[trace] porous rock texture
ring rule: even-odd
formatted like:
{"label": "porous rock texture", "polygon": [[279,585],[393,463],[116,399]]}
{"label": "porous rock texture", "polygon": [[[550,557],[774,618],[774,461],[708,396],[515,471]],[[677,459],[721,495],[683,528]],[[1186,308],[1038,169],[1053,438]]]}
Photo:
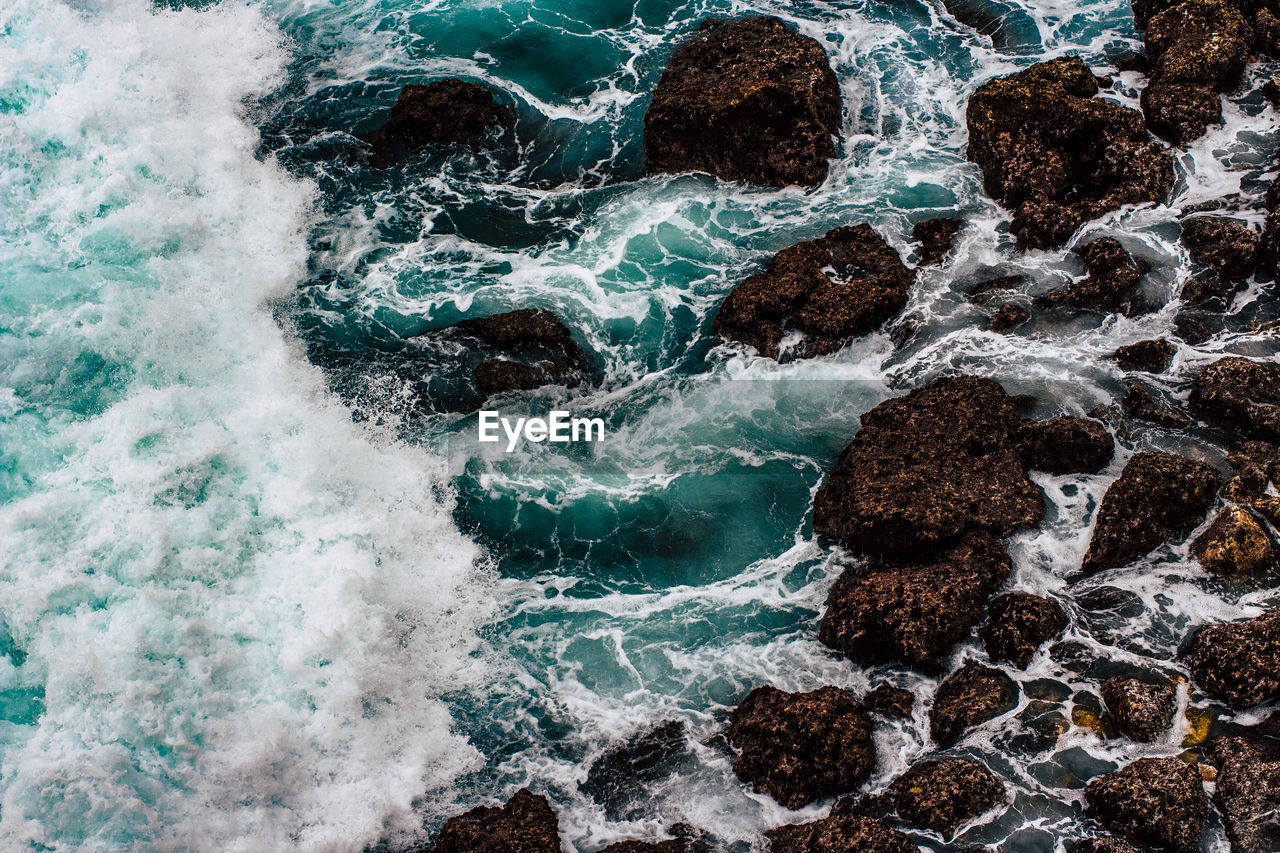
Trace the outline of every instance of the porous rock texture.
{"label": "porous rock texture", "polygon": [[1138,742],[1153,742],[1172,724],[1175,707],[1176,692],[1171,685],[1163,683],[1148,683],[1132,677],[1116,676],[1105,681],[1102,686],[1102,696],[1108,713],[1118,730],[1130,739]]}
{"label": "porous rock texture", "polygon": [[974,761],[959,759],[925,760],[914,765],[890,785],[889,794],[899,818],[911,826],[936,832],[949,840],[959,827],[996,806],[1005,796],[1005,786],[988,768]]}
{"label": "porous rock texture", "polygon": [[478,807],[448,820],[433,844],[422,849],[422,853],[532,853],[561,853],[557,816],[544,796],[532,794],[528,789],[520,789],[501,807]]}
{"label": "porous rock texture", "polygon": [[1256,618],[1239,622],[1203,625],[1196,630],[1186,648],[1184,656],[1195,684],[1203,693],[1237,710],[1247,709],[1280,696],[1280,611],[1272,611]]}
{"label": "porous rock texture", "polygon": [[1009,676],[1001,671],[970,662],[951,675],[938,687],[929,716],[931,736],[941,748],[951,746],[970,730],[1013,709],[1017,703],[1017,686]]}
{"label": "porous rock texture", "polygon": [[387,123],[364,137],[380,160],[390,162],[398,160],[425,146],[436,144],[450,145],[475,143],[505,120],[506,114],[489,89],[481,85],[454,78],[432,81],[425,85],[408,85],[402,88]]}
{"label": "porous rock texture", "polygon": [[918,853],[919,849],[905,834],[890,828],[878,820],[865,817],[836,815],[817,821],[779,827],[769,832],[771,853]]}
{"label": "porous rock texture", "polygon": [[1241,437],[1280,444],[1280,364],[1259,362],[1236,356],[1230,356],[1214,362],[1204,369],[1196,379],[1188,399],[1189,408],[1200,420]]}
{"label": "porous rock texture", "polygon": [[1208,815],[1209,803],[1199,771],[1176,758],[1144,758],[1089,782],[1085,790],[1086,810],[1090,816],[1127,841],[1139,847],[1147,846],[1179,853],[1196,853],[1200,848],[1200,841]]}
{"label": "porous rock texture", "polygon": [[988,608],[988,623],[981,633],[989,657],[996,662],[1012,662],[1017,668],[1025,670],[1038,648],[1065,629],[1068,623],[1068,617],[1060,605],[1049,599],[1025,593],[1016,592],[1003,595],[992,601]]}

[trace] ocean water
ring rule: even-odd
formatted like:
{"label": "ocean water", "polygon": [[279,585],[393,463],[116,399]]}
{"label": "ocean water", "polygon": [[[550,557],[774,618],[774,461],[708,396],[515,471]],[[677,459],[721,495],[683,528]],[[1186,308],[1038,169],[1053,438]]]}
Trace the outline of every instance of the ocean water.
{"label": "ocean water", "polygon": [[[1139,45],[1126,2],[996,2],[1004,21],[995,41],[959,23],[940,2],[733,2],[729,0],[279,0],[249,3],[11,0],[0,5],[0,794],[0,849],[76,851],[349,851],[428,838],[449,815],[529,785],[552,798],[566,844],[585,853],[684,821],[712,832],[719,850],[763,850],[765,829],[824,815],[829,802],[790,812],[737,782],[721,735],[728,711],[754,686],[865,688],[886,678],[920,692],[913,721],[878,724],[875,790],[929,751],[925,715],[935,678],[850,666],[815,641],[825,595],[850,558],[814,541],[807,507],[822,478],[871,405],[947,372],[978,372],[1039,399],[1035,415],[1082,414],[1124,390],[1109,354],[1120,344],[1170,333],[1191,265],[1177,239],[1180,214],[1215,204],[1258,224],[1280,125],[1258,89],[1279,68],[1261,61],[1225,105],[1228,121],[1177,155],[1178,183],[1168,205],[1123,211],[1085,226],[1075,243],[1110,234],[1154,266],[1146,285],[1159,310],[1137,318],[1038,319],[1008,335],[990,333],[966,289],[993,274],[1025,274],[1035,295],[1081,272],[1069,251],[1019,253],[965,153],[964,102],[982,81],[1046,58],[1078,53],[1096,66]],[[1096,476],[1036,477],[1051,505],[1044,526],[1012,537],[1013,587],[1058,597],[1073,617],[1066,638],[1021,674],[1021,706],[950,750],[984,759],[1011,789],[1007,809],[978,821],[950,848],[926,832],[912,836],[927,851],[989,843],[1004,853],[1051,853],[1082,833],[1083,782],[1140,754],[1179,755],[1189,722],[1147,747],[1053,722],[1089,705],[1100,678],[1126,666],[1176,674],[1171,658],[1193,624],[1257,613],[1280,602],[1266,584],[1228,585],[1205,576],[1180,544],[1086,581],[1076,575],[1096,504],[1133,449],[1164,448],[1222,461],[1211,435],[1134,425],[1109,469]],[[813,191],[748,189],[693,175],[644,177],[640,134],[646,101],[671,50],[708,15],[776,14],[825,45],[842,85],[843,141],[827,182]],[[910,224],[939,214],[966,218],[951,261],[921,272],[904,315],[921,330],[904,344],[888,328],[826,358],[778,365],[712,339],[710,321],[728,289],[782,246],[865,220],[911,261]],[[474,417],[422,403],[445,368],[415,333],[519,306],[554,309],[598,359],[599,386],[572,392],[551,387],[502,402],[507,414],[542,413],[555,406],[608,421],[608,439],[599,445],[477,445]],[[490,152],[434,154],[376,169],[356,136],[381,124],[401,85],[458,75],[493,86],[519,119]],[[685,722],[688,743],[635,803],[609,812],[583,787],[592,762],[617,741],[671,719]],[[1224,353],[1276,356],[1274,282],[1253,280],[1206,343],[1184,346],[1156,390],[1182,400],[1195,371]],[[1109,96],[1135,105],[1142,78],[1119,73]],[[1216,824],[1204,849],[1227,850]],[[983,654],[970,640],[956,660]]]}

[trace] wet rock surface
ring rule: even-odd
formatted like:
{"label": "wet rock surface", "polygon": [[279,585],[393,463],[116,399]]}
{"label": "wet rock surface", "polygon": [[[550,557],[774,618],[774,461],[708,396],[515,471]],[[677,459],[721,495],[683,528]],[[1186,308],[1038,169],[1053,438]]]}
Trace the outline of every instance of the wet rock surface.
{"label": "wet rock surface", "polygon": [[1161,452],[1142,452],[1134,455],[1126,465],[1120,476],[1108,489],[1098,510],[1090,543],[1081,568],[1088,574],[1129,564],[1166,542],[1184,537],[1199,525],[1213,503],[1222,479],[1218,470],[1208,464]]}
{"label": "wet rock surface", "polygon": [[1137,849],[1126,843],[1115,839],[1097,838],[1082,840],[1071,847],[1071,853],[1138,853]]}
{"label": "wet rock surface", "polygon": [[863,706],[844,690],[830,686],[806,693],[788,693],[768,685],[754,689],[730,715],[729,739],[739,752],[733,766],[735,773],[757,791],[768,794],[788,808],[798,808],[819,798],[856,791],[867,779],[875,765],[871,720]]}
{"label": "wet rock surface", "polygon": [[1150,683],[1131,677],[1116,676],[1103,683],[1101,693],[1107,712],[1119,731],[1131,740],[1139,742],[1153,742],[1172,725],[1177,693],[1171,685]]}
{"label": "wet rock surface", "polygon": [[1003,332],[1017,327],[1028,321],[1031,316],[1030,310],[1025,307],[1016,303],[1006,303],[1001,305],[994,315],[988,321],[987,328],[992,331]]}
{"label": "wet rock surface", "polygon": [[1182,853],[1197,853],[1207,818],[1209,804],[1200,774],[1195,768],[1175,758],[1144,758],[1090,782],[1085,791],[1086,809],[1090,816],[1127,841],[1140,847],[1147,846]]}
{"label": "wet rock surface", "polygon": [[1128,390],[1122,401],[1122,407],[1127,414],[1134,418],[1171,429],[1183,429],[1191,423],[1190,418],[1153,394],[1149,389],[1142,385],[1134,383],[1128,386]]}
{"label": "wet rock surface", "polygon": [[1191,411],[1202,421],[1239,436],[1271,442],[1280,442],[1280,364],[1269,364],[1233,356],[1221,359],[1208,366],[1196,379],[1188,400]]}
{"label": "wet rock surface", "polygon": [[987,531],[998,537],[1039,522],[1044,513],[1044,498],[1028,477],[1014,440],[1021,428],[1017,407],[1001,386],[992,380],[974,377],[943,377],[905,396],[884,402],[862,416],[860,429],[814,498],[815,531],[863,554],[922,556],[953,544],[968,531]]}
{"label": "wet rock surface", "polygon": [[1176,345],[1165,339],[1154,339],[1136,342],[1119,348],[1115,351],[1116,363],[1125,370],[1159,373],[1167,369],[1177,351]]}
{"label": "wet rock surface", "polygon": [[911,826],[934,831],[948,839],[964,824],[990,810],[1004,800],[1005,786],[984,765],[971,761],[958,759],[927,760],[914,765],[889,786],[889,795],[899,818]]}
{"label": "wet rock surface", "polygon": [[939,685],[929,716],[931,736],[941,748],[951,746],[970,730],[1013,709],[1017,703],[1017,686],[1008,675],[998,670],[968,662]]}
{"label": "wet rock surface", "polygon": [[521,789],[502,807],[477,807],[463,814],[449,819],[432,845],[423,849],[424,853],[492,853],[497,850],[506,853],[561,853],[557,816],[544,796],[532,794],[528,789]]}
{"label": "wet rock surface", "polygon": [[993,600],[988,607],[988,623],[981,633],[988,655],[993,662],[1009,662],[1024,671],[1038,649],[1065,629],[1068,623],[1067,615],[1060,605],[1049,599],[1025,593],[1014,592],[1003,595]]}
{"label": "wet rock surface", "polygon": [[774,17],[753,17],[735,21],[714,18],[704,22],[699,33],[675,51],[662,75],[645,117],[644,138],[647,170],[651,173],[702,171],[726,180],[771,186],[818,185],[826,178],[830,159],[836,155],[832,137],[840,133],[841,101],[838,82],[822,45],[793,31]]}
{"label": "wet rock surface", "polygon": [[1275,560],[1274,546],[1266,530],[1250,513],[1238,506],[1227,506],[1193,544],[1193,553],[1200,564],[1215,574],[1236,577],[1249,575],[1269,567]]}
{"label": "wet rock surface", "polygon": [[1259,237],[1243,222],[1225,217],[1211,216],[1201,216],[1185,220],[1182,225],[1182,239],[1190,251],[1193,260],[1211,268],[1219,275],[1229,280],[1237,280],[1245,278],[1252,274],[1258,263]]}
{"label": "wet rock surface", "polygon": [[507,120],[507,113],[487,87],[451,77],[424,85],[408,85],[401,90],[386,124],[363,137],[380,160],[388,162],[399,160],[426,146],[437,144],[443,145],[474,144]]}
{"label": "wet rock surface", "polygon": [[1085,263],[1087,277],[1042,296],[1038,301],[1043,306],[1062,309],[1090,310],[1108,313],[1120,313],[1131,316],[1141,313],[1145,308],[1139,286],[1147,270],[1146,265],[1136,260],[1114,238],[1100,238],[1084,245],[1075,250]]}
{"label": "wet rock surface", "polygon": [[929,672],[941,672],[956,644],[967,637],[980,618],[984,604],[1007,577],[1013,565],[1001,545],[989,535],[977,531],[933,561],[917,563],[871,564],[848,569],[832,589],[818,639],[862,666],[897,662]]}
{"label": "wet rock surface", "polygon": [[915,696],[910,690],[883,683],[867,693],[863,700],[864,705],[870,709],[889,717],[904,718],[910,718],[915,705]]}
{"label": "wet rock surface", "polygon": [[770,850],[774,853],[918,853],[919,849],[907,836],[875,819],[865,817],[836,815],[826,819],[802,824],[783,826],[770,831]]}
{"label": "wet rock surface", "polygon": [[1215,742],[1214,753],[1220,767],[1213,800],[1223,818],[1233,853],[1270,853],[1280,849],[1280,757],[1275,751],[1240,738],[1229,738]]}
{"label": "wet rock surface", "polygon": [[[732,290],[715,317],[713,329],[718,336],[754,347],[763,355],[773,358],[818,356],[833,353],[854,338],[872,332],[903,310],[915,274],[902,263],[898,254],[868,224],[833,229],[822,238],[793,245],[776,254],[763,272],[748,277]],[[784,355],[778,345],[788,333],[804,334],[804,342]]]}
{"label": "wet rock surface", "polygon": [[941,264],[951,249],[956,235],[963,226],[963,220],[952,218],[936,218],[916,223],[912,230],[913,237],[920,245],[920,266],[926,266]]}
{"label": "wet rock surface", "polygon": [[982,169],[987,193],[1015,211],[1011,229],[1023,248],[1051,248],[1065,243],[1080,225],[1126,205],[1162,201],[1173,185],[1172,158],[1148,134],[1140,113],[1096,96],[1099,90],[1097,79],[1081,60],[1073,57],[1050,61],[984,84],[973,94],[966,109],[970,140],[968,157]]}
{"label": "wet rock surface", "polygon": [[1069,416],[1064,416],[1042,421],[1023,421],[1018,437],[1019,452],[1029,468],[1057,475],[1072,473],[1096,473],[1109,465],[1114,453],[1114,440],[1104,426],[1096,420]]}
{"label": "wet rock surface", "polygon": [[686,752],[686,730],[682,721],[667,721],[608,748],[592,763],[581,789],[603,806],[607,815],[613,820],[632,819],[642,810],[648,786],[660,781],[669,775]]}
{"label": "wet rock surface", "polygon": [[1280,610],[1252,619],[1239,622],[1205,625],[1196,630],[1185,650],[1184,657],[1196,685],[1204,694],[1237,710],[1249,708],[1280,696]]}

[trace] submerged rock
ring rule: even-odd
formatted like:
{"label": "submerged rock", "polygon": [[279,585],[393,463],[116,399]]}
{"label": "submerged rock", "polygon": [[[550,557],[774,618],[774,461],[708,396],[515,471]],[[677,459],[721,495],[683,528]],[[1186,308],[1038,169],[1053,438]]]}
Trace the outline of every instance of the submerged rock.
{"label": "submerged rock", "polygon": [[647,787],[665,778],[673,769],[672,765],[686,750],[686,730],[683,722],[671,719],[606,749],[590,768],[581,789],[603,806],[610,819],[626,819],[630,817],[630,806],[646,797]]}
{"label": "submerged rock", "polygon": [[969,730],[1012,710],[1017,705],[1017,686],[1004,672],[970,662],[962,667],[946,679],[938,688],[930,714],[930,729],[932,738],[942,748],[952,745]]}
{"label": "submerged rock", "polygon": [[644,142],[649,173],[700,171],[728,180],[771,186],[818,185],[825,179],[835,148],[832,137],[840,133],[841,105],[839,85],[823,47],[814,39],[798,34],[775,17],[752,17],[735,21],[712,19],[704,21],[698,34],[675,51],[663,73],[645,117]]}
{"label": "submerged rock", "polygon": [[1248,575],[1260,571],[1273,563],[1275,559],[1274,546],[1264,527],[1245,510],[1237,506],[1227,506],[1193,544],[1193,552],[1202,566],[1216,574],[1236,577]]}
{"label": "submerged rock", "polygon": [[711,846],[705,838],[705,833],[686,824],[675,824],[667,831],[675,837],[657,842],[633,840],[612,843],[602,849],[599,853],[711,853]]}
{"label": "submerged rock", "polygon": [[814,502],[814,525],[818,534],[840,541],[857,553],[922,557],[952,545],[968,531],[986,531],[999,537],[1039,522],[1044,512],[1044,498],[1028,477],[1014,440],[1022,426],[1016,405],[996,381],[974,377],[950,377],[937,380],[904,396],[884,402],[862,416],[860,430],[840,457]]}
{"label": "submerged rock", "polygon": [[1108,679],[1103,683],[1101,692],[1108,714],[1120,732],[1133,741],[1142,742],[1153,742],[1172,725],[1176,702],[1176,691],[1171,685],[1146,683],[1135,678],[1119,676]]}
{"label": "submerged rock", "polygon": [[1127,841],[1140,847],[1147,845],[1180,853],[1196,853],[1200,848],[1200,841],[1208,815],[1208,801],[1199,771],[1176,758],[1144,758],[1090,782],[1085,791],[1086,809],[1090,816]]}
{"label": "submerged rock", "polygon": [[1235,356],[1220,359],[1208,366],[1195,380],[1188,402],[1192,412],[1204,422],[1241,436],[1275,443],[1280,441],[1280,364],[1266,364]]}
{"label": "submerged rock", "polygon": [[1161,452],[1143,452],[1132,457],[1117,480],[1108,488],[1098,511],[1091,540],[1081,568],[1087,574],[1127,565],[1168,541],[1186,536],[1200,523],[1213,503],[1222,479],[1218,470],[1208,464]]}
{"label": "submerged rock", "polygon": [[1002,585],[1013,565],[1001,545],[987,533],[973,532],[959,544],[929,562],[857,566],[846,571],[833,587],[818,637],[822,643],[841,652],[862,666],[898,662],[930,672],[941,672],[956,644],[967,637],[980,617],[984,603]]}
{"label": "submerged rock", "polygon": [[1137,849],[1119,840],[1106,838],[1091,838],[1079,842],[1070,848],[1071,853],[1138,853]]}
{"label": "submerged rock", "polygon": [[868,224],[834,229],[821,238],[796,244],[776,254],[763,272],[748,277],[732,290],[715,317],[713,329],[717,335],[755,347],[763,356],[780,358],[779,344],[789,331],[804,334],[804,341],[788,355],[804,357],[832,354],[852,339],[875,330],[903,309],[915,274],[903,264],[898,254]]}
{"label": "submerged rock", "polygon": [[915,224],[911,233],[921,247],[919,265],[924,266],[940,264],[951,250],[955,237],[963,225],[963,220],[952,218],[935,218]]}
{"label": "submerged rock", "polygon": [[502,807],[478,807],[448,820],[433,845],[425,849],[424,853],[534,853],[560,853],[561,849],[557,816],[544,796],[532,794],[528,789],[521,789]]}
{"label": "submerged rock", "polygon": [[1222,816],[1233,853],[1272,853],[1280,849],[1280,760],[1259,746],[1242,739],[1230,738],[1216,742],[1214,752],[1221,765],[1216,783],[1213,800]]}
{"label": "submerged rock", "polygon": [[1131,417],[1172,429],[1182,429],[1188,426],[1191,420],[1188,416],[1171,408],[1168,404],[1154,396],[1146,387],[1135,383],[1128,386],[1128,391],[1122,402],[1122,408]]}
{"label": "submerged rock", "polygon": [[1051,248],[1062,244],[1084,223],[1130,204],[1155,203],[1165,198],[1173,184],[1172,157],[1147,134],[1141,114],[1110,100],[1093,98],[1099,91],[1097,79],[1079,57],[1056,59],[983,84],[968,102],[967,117],[970,139],[968,157],[982,169],[987,193],[1015,211],[1011,229],[1023,248]]}
{"label": "submerged rock", "polygon": [[864,696],[863,703],[869,708],[886,716],[902,718],[909,718],[914,708],[915,702],[915,695],[909,690],[888,684],[881,684],[869,692]]}
{"label": "submerged rock", "polygon": [[919,853],[919,847],[904,834],[888,827],[878,820],[865,817],[835,815],[822,820],[801,824],[782,826],[770,831],[770,852],[775,853]]}
{"label": "submerged rock", "polygon": [[972,761],[956,759],[927,760],[915,764],[889,786],[889,793],[898,816],[911,826],[936,832],[949,840],[961,826],[995,807],[1005,796],[1005,785],[984,766]]}
{"label": "submerged rock", "polygon": [[845,691],[830,685],[808,693],[788,693],[768,685],[754,689],[730,715],[729,739],[740,753],[734,764],[735,773],[759,792],[768,794],[784,806],[795,809],[821,798],[856,791],[869,777],[875,762],[871,720],[862,705]]}
{"label": "submerged rock", "polygon": [[1020,669],[1025,670],[1038,649],[1065,629],[1068,623],[1068,617],[1060,605],[1049,599],[1025,593],[1016,592],[1003,595],[992,601],[988,608],[988,623],[981,634],[989,657],[994,662],[1008,661]]}
{"label": "submerged rock", "polygon": [[1184,656],[1196,685],[1204,694],[1236,710],[1243,710],[1280,697],[1280,611],[1273,611],[1257,618],[1240,622],[1205,625],[1195,631],[1185,651]]}
{"label": "submerged rock", "polygon": [[1187,245],[1194,260],[1212,269],[1219,275],[1229,280],[1244,279],[1253,273],[1258,261],[1259,237],[1243,222],[1225,217],[1211,216],[1199,216],[1184,221],[1182,227],[1182,240]]}
{"label": "submerged rock", "polygon": [[1155,339],[1135,342],[1118,348],[1114,355],[1118,365],[1126,370],[1160,373],[1167,369],[1177,351],[1176,345],[1165,339]]}
{"label": "submerged rock", "polygon": [[1048,307],[1098,311],[1106,313],[1118,312],[1128,316],[1139,314],[1144,308],[1139,287],[1142,278],[1147,272],[1147,266],[1134,260],[1118,241],[1112,238],[1099,238],[1074,250],[1085,262],[1087,277],[1042,296],[1038,301]]}
{"label": "submerged rock", "polygon": [[1069,416],[1064,416],[1038,422],[1024,421],[1018,437],[1019,452],[1029,468],[1057,475],[1072,473],[1096,473],[1108,465],[1114,455],[1114,440],[1102,424],[1094,420]]}
{"label": "submerged rock", "polygon": [[1021,325],[1028,321],[1031,316],[1031,311],[1024,306],[1015,303],[1006,303],[1001,305],[994,315],[988,321],[987,328],[992,331],[1003,332]]}
{"label": "submerged rock", "polygon": [[505,120],[505,112],[487,87],[451,77],[424,85],[407,85],[401,90],[387,123],[364,137],[379,158],[386,161],[398,160],[419,149],[432,144],[466,144],[478,141]]}

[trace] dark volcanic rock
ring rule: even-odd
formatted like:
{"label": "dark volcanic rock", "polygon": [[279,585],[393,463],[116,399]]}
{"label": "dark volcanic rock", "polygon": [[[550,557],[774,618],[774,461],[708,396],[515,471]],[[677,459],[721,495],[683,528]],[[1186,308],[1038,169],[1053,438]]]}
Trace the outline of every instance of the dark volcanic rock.
{"label": "dark volcanic rock", "polygon": [[599,853],[711,853],[711,846],[707,841],[704,833],[686,824],[674,824],[667,831],[675,837],[658,842],[651,842],[635,840],[616,842],[605,847]]}
{"label": "dark volcanic rock", "polygon": [[1200,848],[1200,841],[1208,814],[1208,799],[1198,770],[1176,758],[1144,758],[1094,780],[1086,787],[1085,796],[1088,814],[1124,839],[1140,847],[1147,845],[1180,853],[1196,853]]}
{"label": "dark volcanic rock", "polygon": [[1193,551],[1200,564],[1215,574],[1238,577],[1260,571],[1271,565],[1275,559],[1274,546],[1264,527],[1243,508],[1229,505],[1217,516],[1213,522],[1194,542]]}
{"label": "dark volcanic rock", "polygon": [[1070,473],[1097,473],[1111,461],[1114,451],[1114,442],[1110,434],[1099,422],[1089,419],[1067,416],[1063,416],[1039,422],[1024,421],[1018,438],[1019,450],[1024,461],[1029,468],[1059,475]]}
{"label": "dark volcanic rock", "polygon": [[818,640],[860,664],[902,663],[930,672],[941,672],[956,644],[966,638],[980,617],[984,603],[1003,584],[1013,565],[1001,545],[988,534],[974,531],[959,544],[927,563],[858,566],[848,570],[832,588]]}
{"label": "dark volcanic rock", "polygon": [[1025,307],[1016,303],[1004,303],[988,321],[987,328],[992,331],[1003,332],[1021,325],[1029,320],[1032,313]]}
{"label": "dark volcanic rock", "polygon": [[1167,541],[1185,536],[1200,523],[1213,503],[1222,479],[1220,473],[1210,465],[1171,454],[1146,452],[1133,455],[1117,480],[1108,488],[1097,515],[1091,540],[1081,568],[1087,574],[1126,565],[1143,556]]}
{"label": "dark volcanic rock", "polygon": [[1119,840],[1106,838],[1094,838],[1081,841],[1070,848],[1071,853],[1139,853],[1136,849],[1130,845]]}
{"label": "dark volcanic rock", "polygon": [[496,358],[480,363],[475,370],[477,388],[486,396],[513,390],[529,390],[543,385],[575,381],[589,368],[589,361],[573,339],[567,327],[551,312],[540,309],[522,309],[501,314],[464,320],[443,331],[475,339],[497,352],[520,359]]}
{"label": "dark volcanic rock", "polygon": [[940,264],[950,251],[956,235],[963,226],[963,220],[951,218],[937,218],[917,223],[913,228],[913,237],[921,245],[919,265],[923,266]]}
{"label": "dark volcanic rock", "polygon": [[1157,135],[1175,144],[1184,144],[1202,136],[1211,125],[1221,124],[1223,119],[1220,95],[1212,90],[1198,86],[1165,83],[1149,85],[1141,94],[1140,101],[1149,128]]}
{"label": "dark volcanic rock", "polygon": [[787,247],[772,258],[764,272],[747,277],[731,291],[715,317],[714,330],[719,336],[755,347],[764,356],[779,358],[778,342],[791,330],[807,336],[793,356],[821,356],[837,351],[852,338],[872,332],[903,309],[915,274],[904,265],[899,256],[868,224],[834,229],[821,238]]}
{"label": "dark volcanic rock", "polygon": [[984,530],[998,536],[1038,523],[1044,512],[1044,498],[1028,477],[1014,440],[1021,426],[1015,403],[996,381],[974,377],[950,377],[937,380],[909,394],[882,403],[861,417],[861,429],[839,458],[826,484],[818,491],[814,504],[814,523],[817,533],[840,541],[859,554],[928,555],[957,541],[969,530]]}
{"label": "dark volcanic rock", "polygon": [[930,730],[935,743],[944,748],[952,745],[969,730],[1013,709],[1017,703],[1017,686],[1004,672],[969,662],[950,676],[938,687],[930,714]]}
{"label": "dark volcanic rock", "polygon": [[1135,678],[1116,676],[1105,681],[1102,686],[1102,696],[1108,713],[1118,729],[1129,739],[1139,742],[1153,742],[1172,724],[1176,698],[1176,692],[1171,685],[1145,683]]}
{"label": "dark volcanic rock", "polygon": [[558,830],[558,818],[545,797],[533,794],[527,789],[520,789],[503,807],[478,807],[448,820],[433,845],[425,849],[425,853],[526,853],[560,853],[561,845]]}
{"label": "dark volcanic rock", "polygon": [[1211,364],[1197,377],[1188,400],[1191,411],[1204,422],[1239,435],[1271,442],[1280,442],[1280,364],[1266,364],[1239,357],[1226,357]]}
{"label": "dark volcanic rock", "polygon": [[915,697],[909,690],[888,684],[881,684],[869,692],[864,696],[863,703],[872,710],[891,717],[906,718],[910,717],[915,703]]}
{"label": "dark volcanic rock", "polygon": [[699,33],[675,52],[662,75],[645,117],[644,142],[649,173],[702,171],[723,179],[771,186],[818,185],[825,179],[835,149],[832,137],[840,132],[841,102],[838,82],[823,47],[811,38],[797,34],[775,17],[753,17],[735,21],[712,19],[704,22]]}
{"label": "dark volcanic rock", "polygon": [[949,840],[960,826],[991,809],[1005,798],[1005,786],[986,767],[973,761],[953,759],[918,762],[890,785],[889,792],[898,816],[910,826],[934,831]]}
{"label": "dark volcanic rock", "polygon": [[457,79],[443,79],[424,85],[408,85],[402,89],[385,125],[365,136],[377,156],[386,161],[398,160],[418,149],[431,144],[453,144],[474,143],[504,121],[505,113],[487,87]]}
{"label": "dark volcanic rock", "polygon": [[788,808],[795,809],[821,798],[855,791],[867,780],[875,763],[871,721],[863,706],[845,691],[830,685],[808,693],[787,693],[768,685],[754,689],[730,715],[729,740],[740,751],[733,768],[740,779],[751,783],[756,791],[768,794]]}
{"label": "dark volcanic rock", "polygon": [[1201,626],[1193,635],[1184,655],[1196,686],[1205,694],[1237,710],[1249,708],[1280,696],[1280,611],[1274,611],[1248,621]]}
{"label": "dark volcanic rock", "polygon": [[1099,238],[1074,250],[1085,262],[1087,277],[1046,294],[1037,301],[1047,307],[1098,311],[1107,313],[1118,312],[1128,316],[1139,314],[1144,308],[1139,287],[1142,278],[1147,271],[1146,265],[1134,260],[1118,241],[1112,238]]}
{"label": "dark volcanic rock", "polygon": [[1227,278],[1212,270],[1207,270],[1192,277],[1184,286],[1178,297],[1188,305],[1223,312],[1245,286],[1244,280]]}
{"label": "dark volcanic rock", "polygon": [[833,816],[826,819],[803,824],[782,826],[769,832],[771,853],[919,853],[919,848],[904,834],[886,826],[876,819],[854,816]]}
{"label": "dark volcanic rock", "polygon": [[645,797],[648,786],[664,778],[674,769],[672,765],[686,750],[686,733],[683,721],[667,721],[606,749],[591,766],[582,790],[603,806],[610,819],[626,819],[630,816],[628,807]]}
{"label": "dark volcanic rock", "polygon": [[1211,268],[1221,276],[1230,280],[1244,279],[1253,273],[1258,261],[1259,237],[1243,222],[1225,217],[1211,216],[1200,216],[1183,221],[1182,238],[1195,261]]}
{"label": "dark volcanic rock", "polygon": [[1157,373],[1162,372],[1168,368],[1177,350],[1176,345],[1165,339],[1154,339],[1141,341],[1120,347],[1114,352],[1117,363],[1122,369]]}
{"label": "dark volcanic rock", "polygon": [[1163,401],[1158,399],[1144,386],[1137,384],[1130,384],[1126,395],[1122,401],[1122,407],[1127,414],[1137,419],[1173,429],[1182,429],[1189,425],[1191,420],[1188,416],[1172,409]]}
{"label": "dark volcanic rock", "polygon": [[1173,185],[1172,158],[1149,137],[1140,114],[1113,101],[1093,98],[1099,91],[1096,77],[1078,57],[1052,60],[982,85],[970,99],[966,112],[970,138],[968,157],[982,168],[987,193],[1016,211],[1010,228],[1023,248],[1050,248],[1063,244],[1083,223],[1130,204],[1152,203],[1164,199]]}
{"label": "dark volcanic rock", "polygon": [[1280,849],[1280,762],[1260,747],[1243,739],[1231,738],[1218,741],[1213,749],[1221,764],[1213,799],[1223,817],[1233,853],[1272,853]]}
{"label": "dark volcanic rock", "polygon": [[1003,595],[991,602],[988,608],[988,624],[981,633],[988,655],[995,662],[1008,661],[1024,671],[1040,646],[1057,635],[1067,627],[1068,619],[1061,606],[1052,600],[1029,594],[1016,592]]}
{"label": "dark volcanic rock", "polygon": [[994,301],[996,295],[1004,292],[1017,290],[1027,283],[1028,279],[1021,275],[1010,275],[985,280],[978,283],[968,290],[968,296],[975,301],[985,303]]}

